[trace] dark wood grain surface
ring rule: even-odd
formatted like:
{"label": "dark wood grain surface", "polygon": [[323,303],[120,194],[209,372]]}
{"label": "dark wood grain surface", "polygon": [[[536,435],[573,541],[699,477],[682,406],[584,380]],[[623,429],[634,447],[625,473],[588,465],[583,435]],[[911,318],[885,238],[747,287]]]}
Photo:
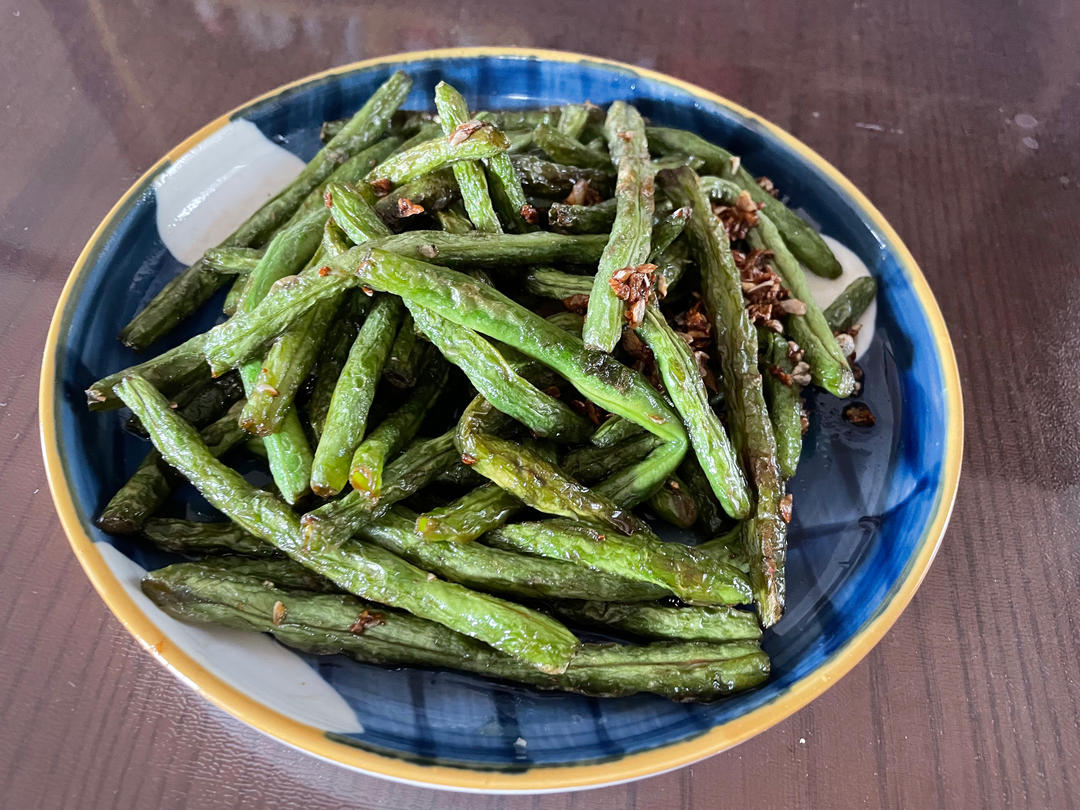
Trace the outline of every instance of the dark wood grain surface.
{"label": "dark wood grain surface", "polygon": [[[940,0],[642,4],[553,0],[541,4],[425,2],[413,3],[97,0],[8,0],[0,6],[0,512],[5,529],[0,569],[0,806],[15,808],[272,807],[454,808],[977,807],[1073,807],[1080,803],[1080,384],[1080,269],[1080,5],[1072,0]],[[85,240],[119,195],[165,151],[211,118],[281,83],[345,62],[407,49],[480,44],[540,46],[594,53],[670,72],[739,101],[805,140],[862,188],[896,227],[922,265],[949,322],[963,377],[967,434],[963,477],[951,527],[920,593],[884,641],[848,676],[802,712],[732,751],[668,775],[594,792],[533,797],[470,797],[396,785],[324,764],[262,736],[206,703],[145,654],[104,607],[68,549],[46,489],[37,436],[36,390],[45,329],[64,279]]]}

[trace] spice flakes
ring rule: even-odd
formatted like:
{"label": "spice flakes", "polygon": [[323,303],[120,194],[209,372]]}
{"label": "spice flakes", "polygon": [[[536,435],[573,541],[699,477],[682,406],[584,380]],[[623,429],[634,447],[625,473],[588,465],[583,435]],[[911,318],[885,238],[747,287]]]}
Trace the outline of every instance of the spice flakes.
{"label": "spice flakes", "polygon": [[651,293],[655,277],[656,265],[647,263],[633,267],[625,267],[614,271],[609,281],[609,285],[619,299],[627,302],[626,318],[631,328],[639,327],[643,321],[647,304]]}

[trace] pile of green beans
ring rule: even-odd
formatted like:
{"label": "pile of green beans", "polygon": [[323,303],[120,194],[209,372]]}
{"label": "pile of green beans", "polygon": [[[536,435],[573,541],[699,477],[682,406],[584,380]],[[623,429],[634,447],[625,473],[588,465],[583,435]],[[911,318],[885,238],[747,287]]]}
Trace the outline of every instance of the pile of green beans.
{"label": "pile of green beans", "polygon": [[[324,147],[296,179],[226,240],[171,282],[121,333],[122,341],[140,350],[175,329],[225,281],[233,282],[224,321],[168,351],[92,382],[86,393],[91,410],[130,408],[129,426],[153,448],[98,516],[103,530],[134,535],[188,560],[146,574],[143,591],[165,611],[180,619],[266,632],[293,648],[391,666],[450,667],[534,687],[609,697],[647,691],[685,702],[710,700],[763,683],[770,672],[762,632],[783,616],[789,479],[796,473],[806,416],[800,394],[806,384],[846,397],[855,385],[847,337],[876,293],[872,280],[860,279],[826,308],[813,302],[804,271],[836,278],[840,266],[819,234],[761,186],[731,153],[688,132],[652,126],[627,102],[507,112],[472,110],[461,91],[441,81],[432,93],[436,114],[399,110],[413,82],[400,72],[389,79],[352,118],[323,125]],[[749,251],[762,251],[795,303],[765,326],[752,323],[739,263]],[[201,523],[162,516],[176,484],[185,478],[227,519]],[[733,241],[716,206],[745,206],[748,196],[761,210]],[[233,464],[245,452],[245,467],[264,465],[273,485],[257,489]],[[598,631],[620,643],[591,644],[586,634]],[[676,542],[668,525],[698,543]]]}

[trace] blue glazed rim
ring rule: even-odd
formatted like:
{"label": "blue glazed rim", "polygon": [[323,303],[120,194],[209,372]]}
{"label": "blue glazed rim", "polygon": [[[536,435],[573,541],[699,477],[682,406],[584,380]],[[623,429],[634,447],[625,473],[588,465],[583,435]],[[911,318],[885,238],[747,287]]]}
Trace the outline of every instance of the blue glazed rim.
{"label": "blue glazed rim", "polygon": [[[47,337],[39,400],[43,451],[54,502],[75,553],[107,604],[139,641],[183,679],[234,716],[291,745],[328,760],[397,780],[463,790],[541,792],[603,785],[647,776],[684,765],[733,746],[792,714],[850,670],[887,631],[914,594],[932,560],[948,520],[959,478],[963,431],[960,389],[954,354],[938,306],[912,257],[880,213],[835,169],[793,137],[728,100],[671,77],[619,63],[563,52],[506,48],[476,48],[418,52],[365,61],[309,77],[273,91],[212,122],[172,150],[125,194],[90,238],[65,285]],[[632,98],[657,122],[683,126],[730,146],[755,168],[765,170],[829,232],[856,250],[881,282],[884,322],[878,329],[886,338],[893,376],[880,388],[898,401],[894,455],[886,471],[906,488],[894,511],[890,502],[875,530],[891,540],[855,562],[880,574],[864,584],[845,579],[836,591],[818,596],[864,606],[855,620],[827,626],[827,637],[816,640],[804,671],[777,672],[770,684],[748,695],[688,713],[679,727],[595,750],[575,761],[507,761],[499,756],[462,758],[405,747],[399,738],[376,741],[334,735],[282,715],[215,676],[168,639],[125,592],[94,542],[114,542],[93,526],[95,467],[77,441],[82,387],[96,376],[80,365],[88,338],[105,328],[92,317],[105,273],[131,245],[130,227],[152,198],[152,180],[169,164],[231,120],[244,117],[266,131],[296,133],[289,149],[312,151],[313,123],[347,112],[390,72],[402,67],[418,80],[409,106],[429,106],[426,94],[435,78],[447,77],[467,88],[482,88],[473,105],[494,106],[484,92],[497,96],[501,106],[526,106],[586,98],[602,104],[614,98]],[[649,714],[657,706],[646,697],[626,710]],[[131,285],[143,299],[152,293],[154,282]],[[514,94],[505,94],[501,86],[516,83]],[[125,312],[108,325],[115,333]]]}

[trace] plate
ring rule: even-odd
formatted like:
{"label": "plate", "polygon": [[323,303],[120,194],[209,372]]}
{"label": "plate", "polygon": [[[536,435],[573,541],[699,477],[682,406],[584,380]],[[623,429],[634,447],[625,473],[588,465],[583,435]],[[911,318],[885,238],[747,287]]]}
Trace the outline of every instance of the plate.
{"label": "plate", "polygon": [[[954,354],[938,306],[913,258],[884,218],[848,180],[800,141],[736,104],[680,80],[627,65],[563,52],[485,48],[410,53],[356,63],[281,87],[212,122],[169,152],[126,193],[93,234],[70,274],[50,327],[41,376],[40,413],[43,450],[53,499],[74,552],[109,607],[144,646],[187,683],[234,716],[283,742],[330,761],[392,779],[461,790],[542,792],[603,785],[654,775],[725,750],[793,714],[852,668],[886,632],[912,597],[930,565],[948,520],[959,477],[962,442],[961,396]],[[82,390],[92,381],[137,359],[114,338],[120,327],[183,265],[230,229],[228,217],[254,208],[317,150],[320,122],[350,114],[394,70],[401,68],[416,80],[407,107],[428,108],[434,83],[443,78],[464,90],[472,108],[524,107],[578,101],[630,100],[656,123],[689,129],[738,153],[755,173],[767,174],[826,234],[851,250],[879,281],[876,322],[863,336],[864,400],[878,417],[874,429],[856,428],[841,419],[842,402],[823,395],[811,396],[813,418],[798,476],[792,484],[796,514],[790,532],[787,616],[763,640],[774,666],[766,686],[711,705],[685,705],[650,696],[605,700],[540,692],[453,672],[410,669],[391,671],[338,658],[295,654],[264,636],[184,625],[159,612],[137,589],[140,574],[171,559],[130,539],[109,536],[94,527],[92,518],[137,465],[147,447],[123,431],[121,413],[90,414]],[[188,510],[210,517],[211,509],[189,492]],[[210,326],[210,306],[192,331]]]}

